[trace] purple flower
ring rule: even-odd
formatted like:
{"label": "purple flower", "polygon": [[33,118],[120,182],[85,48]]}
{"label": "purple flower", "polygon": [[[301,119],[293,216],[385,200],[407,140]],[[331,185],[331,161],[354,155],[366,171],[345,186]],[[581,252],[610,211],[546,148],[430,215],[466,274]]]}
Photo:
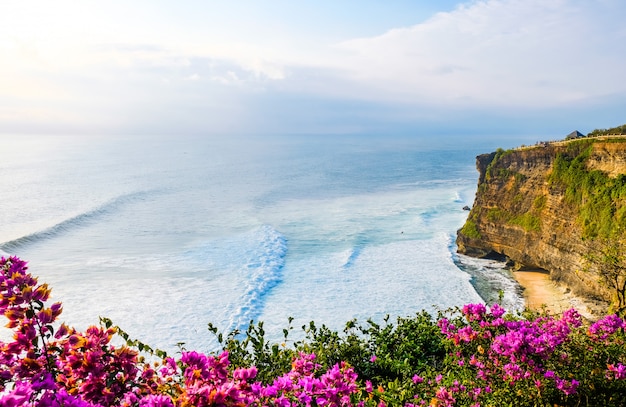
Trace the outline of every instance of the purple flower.
{"label": "purple flower", "polygon": [[506,310],[502,307],[499,304],[495,303],[490,308],[491,315],[495,318],[499,318],[506,313]]}
{"label": "purple flower", "polygon": [[607,369],[606,378],[610,380],[614,379],[615,380],[621,380],[626,379],[626,366],[621,363],[618,363],[617,366],[610,364],[607,367]]}
{"label": "purple flower", "polygon": [[174,407],[173,402],[172,404],[171,398],[163,395],[149,395],[139,400],[139,407]]}
{"label": "purple flower", "polygon": [[453,406],[456,401],[455,399],[449,391],[444,387],[440,387],[437,391],[436,394],[436,398],[442,402],[444,406]]}
{"label": "purple flower", "polygon": [[509,381],[514,382],[521,379],[523,376],[522,370],[519,365],[512,363],[510,363],[503,366],[503,367],[505,374],[504,379]]}
{"label": "purple flower", "polygon": [[462,308],[462,313],[466,316],[469,321],[481,321],[486,313],[486,306],[483,304],[467,304]]}
{"label": "purple flower", "polygon": [[577,380],[573,379],[569,382],[566,380],[561,379],[557,379],[556,382],[556,387],[560,390],[565,394],[568,395],[575,394],[579,383]]}
{"label": "purple flower", "polygon": [[621,318],[614,314],[612,315],[608,315],[591,325],[589,329],[589,333],[593,336],[601,340],[605,340],[612,334],[621,328],[626,328],[626,323]]}
{"label": "purple flower", "polygon": [[582,316],[575,309],[571,308],[571,309],[565,311],[563,314],[562,320],[566,322],[568,324],[574,327],[580,327],[582,324]]}
{"label": "purple flower", "polygon": [[33,390],[30,383],[22,382],[17,382],[13,390],[5,394],[0,397],[0,407],[18,407],[27,405],[27,404],[31,397]]}

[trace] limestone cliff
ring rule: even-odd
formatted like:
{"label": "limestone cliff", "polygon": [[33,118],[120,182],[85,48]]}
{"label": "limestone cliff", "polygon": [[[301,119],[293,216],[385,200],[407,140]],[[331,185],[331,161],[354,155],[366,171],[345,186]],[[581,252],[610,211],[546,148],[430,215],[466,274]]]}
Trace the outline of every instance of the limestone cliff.
{"label": "limestone cliff", "polygon": [[459,252],[476,257],[500,257],[508,259],[517,267],[540,268],[549,271],[552,279],[562,282],[585,297],[609,300],[613,293],[598,273],[601,266],[594,254],[603,253],[607,245],[618,245],[621,253],[626,253],[626,245],[619,230],[626,228],[626,138],[612,137],[558,142],[481,155],[476,158],[479,175],[477,194],[466,223],[458,233],[457,242]]}

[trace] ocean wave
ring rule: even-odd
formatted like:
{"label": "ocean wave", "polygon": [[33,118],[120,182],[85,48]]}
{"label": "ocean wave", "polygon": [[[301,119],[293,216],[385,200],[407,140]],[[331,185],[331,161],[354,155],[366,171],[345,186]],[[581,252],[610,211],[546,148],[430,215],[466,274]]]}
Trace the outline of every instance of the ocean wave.
{"label": "ocean wave", "polygon": [[458,203],[463,203],[464,201],[465,200],[461,197],[461,193],[459,191],[455,191],[454,196],[453,202]]}
{"label": "ocean wave", "polygon": [[145,199],[149,195],[153,194],[157,190],[150,190],[146,191],[139,191],[127,194],[121,195],[90,210],[64,220],[54,225],[44,229],[0,244],[0,250],[7,253],[11,253],[18,249],[43,241],[51,239],[77,228],[85,226],[95,221],[102,216],[107,215],[119,209],[124,205]]}
{"label": "ocean wave", "polygon": [[243,271],[246,284],[246,289],[237,302],[238,306],[231,318],[229,331],[236,330],[242,331],[246,329],[251,320],[257,321],[263,310],[265,298],[272,289],[281,282],[283,269],[287,252],[287,239],[280,233],[269,225],[265,225],[252,232],[251,238],[257,242],[248,253],[248,260]]}
{"label": "ocean wave", "polygon": [[476,291],[487,304],[492,304],[497,302],[505,308],[514,311],[523,310],[525,305],[523,295],[521,288],[514,278],[504,262],[493,260],[474,258],[460,254],[454,253],[453,258],[457,267],[471,275],[471,282]]}
{"label": "ocean wave", "polygon": [[362,250],[362,246],[356,246],[351,249],[349,249],[346,253],[347,255],[345,260],[343,263],[342,267],[343,269],[347,269],[351,267],[359,256]]}
{"label": "ocean wave", "polygon": [[346,257],[342,265],[342,269],[347,269],[353,266],[360,255],[365,248],[375,243],[379,239],[380,231],[371,229],[373,230],[366,230],[360,231],[353,235],[353,240],[352,247],[345,252]]}
{"label": "ocean wave", "polygon": [[445,211],[438,204],[437,206],[433,206],[428,208],[427,209],[420,212],[419,216],[422,221],[425,225],[430,225],[436,218],[438,216]]}

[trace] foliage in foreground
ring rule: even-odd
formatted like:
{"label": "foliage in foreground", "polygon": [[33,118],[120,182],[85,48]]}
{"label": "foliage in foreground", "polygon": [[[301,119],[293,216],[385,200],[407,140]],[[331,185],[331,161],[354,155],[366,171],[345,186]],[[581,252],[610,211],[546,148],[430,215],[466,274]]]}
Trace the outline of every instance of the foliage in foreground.
{"label": "foliage in foreground", "polygon": [[[496,304],[489,309],[481,304],[468,304],[458,311],[439,315],[435,321],[426,313],[380,325],[370,321],[364,326],[350,320],[342,333],[310,324],[304,327],[305,339],[280,345],[266,341],[262,324],[252,325],[243,337],[234,332],[225,336],[210,328],[218,336],[223,349],[214,355],[184,350],[179,357],[173,358],[133,340],[107,320],[82,332],[55,322],[62,311],[60,303],[46,304],[51,290],[27,272],[26,263],[18,258],[0,258],[0,309],[14,333],[12,342],[0,342],[0,406],[68,406],[85,407],[108,406],[157,407],[210,406],[494,406],[620,406],[626,391],[626,321],[615,315],[609,315],[586,327],[575,310],[570,310],[559,316],[531,314],[512,316]],[[124,346],[114,346],[110,340],[117,333],[129,342]],[[291,327],[283,331],[287,342]]]}

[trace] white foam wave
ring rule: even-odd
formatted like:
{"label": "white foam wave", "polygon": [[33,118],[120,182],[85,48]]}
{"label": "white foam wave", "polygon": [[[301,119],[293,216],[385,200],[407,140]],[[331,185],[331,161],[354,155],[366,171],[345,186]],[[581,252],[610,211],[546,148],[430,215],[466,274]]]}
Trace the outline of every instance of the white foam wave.
{"label": "white foam wave", "polygon": [[246,287],[245,291],[238,301],[238,306],[230,321],[230,330],[245,330],[250,322],[259,318],[263,309],[265,298],[273,288],[281,282],[281,276],[287,252],[287,240],[283,235],[270,226],[266,225],[252,232],[251,241],[255,241],[256,245],[249,251],[247,263],[242,271]]}
{"label": "white foam wave", "polygon": [[58,236],[75,228],[83,226],[95,220],[104,215],[112,212],[118,209],[123,205],[145,198],[149,194],[156,191],[139,191],[121,195],[92,209],[66,219],[54,225],[39,231],[20,237],[4,243],[0,244],[0,248],[6,251],[12,252],[19,248]]}
{"label": "white foam wave", "polygon": [[361,252],[362,248],[358,246],[356,246],[349,250],[347,254],[348,254],[344,262],[342,268],[346,269],[350,267],[354,264],[358,257]]}
{"label": "white foam wave", "polygon": [[495,260],[474,258],[460,254],[455,254],[455,261],[459,267],[468,273],[472,276],[472,282],[476,290],[487,303],[491,304],[495,302],[499,303],[506,309],[513,311],[523,310],[525,305],[520,286],[515,280],[507,268],[505,263]]}

